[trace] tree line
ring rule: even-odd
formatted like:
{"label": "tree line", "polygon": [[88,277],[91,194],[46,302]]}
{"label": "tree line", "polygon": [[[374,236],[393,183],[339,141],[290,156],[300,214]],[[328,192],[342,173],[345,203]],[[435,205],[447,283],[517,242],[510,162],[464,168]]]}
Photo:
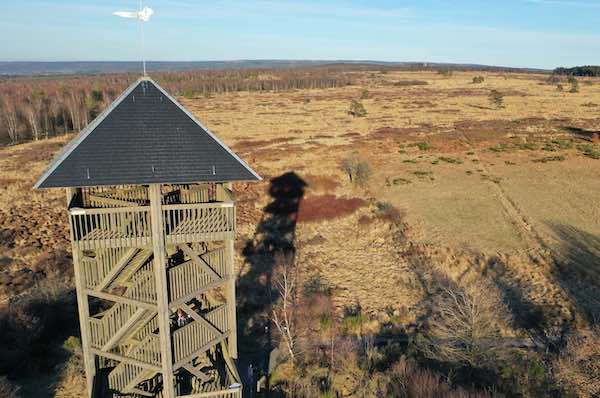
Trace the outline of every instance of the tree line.
{"label": "tree line", "polygon": [[568,68],[560,67],[555,69],[553,73],[556,75],[581,76],[584,77],[596,77],[600,76],[600,66],[576,66],[578,67]]}
{"label": "tree line", "polygon": [[[139,77],[135,74],[109,74],[105,75],[57,77],[49,78],[42,77],[7,79],[0,82],[0,144],[13,144],[26,141],[43,139],[73,131],[79,131],[91,121],[129,85]],[[241,91],[282,91],[296,89],[334,88],[350,84],[350,78],[335,68],[274,69],[204,70],[180,72],[165,72],[153,74],[154,79],[173,95],[191,98],[198,96]]]}

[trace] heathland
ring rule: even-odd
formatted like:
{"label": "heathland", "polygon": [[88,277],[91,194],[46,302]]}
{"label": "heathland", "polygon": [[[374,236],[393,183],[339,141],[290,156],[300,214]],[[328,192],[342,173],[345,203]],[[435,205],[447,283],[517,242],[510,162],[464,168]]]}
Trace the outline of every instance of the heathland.
{"label": "heathland", "polygon": [[[211,79],[199,80],[193,73],[160,75],[165,84],[189,110],[264,177],[263,183],[234,185],[239,203],[237,248],[239,329],[242,355],[259,362],[265,351],[277,346],[280,358],[270,380],[271,388],[287,396],[569,396],[592,397],[600,394],[600,204],[598,197],[600,186],[600,79],[592,77],[574,79],[543,74],[465,71],[411,71],[363,67],[318,68],[293,71],[259,71],[215,72]],[[112,92],[96,89],[99,77],[43,80],[64,102],[54,111],[55,119],[38,120],[37,141],[0,147],[0,292],[3,302],[0,331],[6,343],[0,356],[0,374],[8,375],[0,388],[19,388],[21,396],[79,396],[82,385],[77,343],[78,330],[72,289],[67,222],[63,191],[32,191],[32,186],[54,154],[73,137],[72,130],[82,126],[131,80],[130,76],[115,77]],[[291,291],[290,337],[280,333],[274,319],[282,311],[280,295],[285,288]],[[282,230],[270,204],[287,200],[291,225]],[[22,138],[34,93],[20,96],[30,107],[14,108]],[[1,82],[15,99],[25,88],[25,79]],[[79,89],[75,94],[67,89],[69,79],[76,79]],[[61,133],[44,140],[48,126]],[[283,286],[283,276],[293,276],[293,286]],[[4,131],[10,122],[3,111]],[[282,186],[291,194],[280,196]],[[265,325],[274,331],[266,337]]]}

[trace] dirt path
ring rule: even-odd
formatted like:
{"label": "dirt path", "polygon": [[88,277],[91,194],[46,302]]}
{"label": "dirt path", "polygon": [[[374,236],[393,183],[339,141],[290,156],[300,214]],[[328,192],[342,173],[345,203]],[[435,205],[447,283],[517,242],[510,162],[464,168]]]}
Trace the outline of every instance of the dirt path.
{"label": "dirt path", "polygon": [[556,265],[556,260],[559,253],[555,252],[550,245],[551,239],[536,228],[530,220],[528,215],[506,191],[502,185],[501,181],[495,178],[491,169],[477,154],[477,149],[469,141],[467,137],[463,135],[464,142],[474,154],[473,157],[477,159],[481,168],[489,178],[483,180],[490,186],[508,219],[516,228],[520,237],[527,245],[525,256],[526,263],[519,261],[506,261],[498,272],[493,277],[507,288],[516,288],[525,293],[519,305],[528,305],[532,304],[539,308],[552,309],[546,313],[552,318],[552,323],[559,324],[572,318],[573,311],[575,304],[568,294],[557,281],[552,272]]}

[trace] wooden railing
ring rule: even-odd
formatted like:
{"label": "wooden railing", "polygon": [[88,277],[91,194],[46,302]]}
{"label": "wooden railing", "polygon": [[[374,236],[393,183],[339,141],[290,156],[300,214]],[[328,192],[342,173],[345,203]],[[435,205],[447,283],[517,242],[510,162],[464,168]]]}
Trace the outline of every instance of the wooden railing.
{"label": "wooden railing", "polygon": [[144,368],[139,367],[131,364],[121,363],[109,374],[109,384],[111,389],[117,391],[124,391],[127,385],[137,378],[145,371]]}
{"label": "wooden railing", "polygon": [[96,252],[95,258],[83,258],[82,263],[84,278],[86,287],[90,289],[94,289],[110,272],[123,257],[129,249],[125,248],[108,248]]}
{"label": "wooden railing", "polygon": [[131,278],[133,285],[125,292],[124,296],[131,299],[153,304],[157,302],[155,279],[152,264],[147,264],[139,269]]}
{"label": "wooden railing", "polygon": [[[85,207],[98,207],[102,208],[107,207],[123,207],[124,205],[129,206],[143,206],[149,203],[148,189],[143,186],[121,186],[117,187],[98,187],[82,188],[82,193],[83,203]],[[122,202],[129,202],[130,204],[124,203]]]}
{"label": "wooden railing", "polygon": [[151,244],[151,225],[149,207],[145,206],[118,208],[84,209],[74,208],[70,209],[70,219],[74,242],[81,250],[102,248],[127,247],[143,247]]}
{"label": "wooden railing", "polygon": [[129,320],[136,310],[136,308],[130,305],[122,303],[117,303],[103,314],[102,318],[90,318],[91,345],[95,348],[102,348],[118,330]]}
{"label": "wooden railing", "polygon": [[151,333],[146,336],[143,340],[134,347],[127,352],[126,356],[133,359],[149,364],[157,366],[161,366],[160,342],[159,335]]}
{"label": "wooden railing", "polygon": [[167,205],[163,207],[163,226],[166,236],[166,240],[168,244],[174,244],[205,240],[211,240],[222,239],[230,237],[235,229],[235,209],[233,203],[202,203],[197,204]]}
{"label": "wooden railing", "polygon": [[[173,332],[172,337],[174,360],[176,362],[182,361],[202,348],[208,345],[212,342],[217,342],[219,337],[203,324],[194,321]],[[204,315],[205,318],[222,333],[226,333],[229,330],[228,325],[227,306],[223,305]]]}
{"label": "wooden railing", "polygon": [[[192,261],[188,261],[170,269],[168,274],[170,293],[170,301],[174,301],[180,298],[199,291],[213,282],[212,276],[205,272],[196,264]],[[217,249],[199,256],[206,261],[216,273],[224,278],[226,270],[226,258],[224,249]]]}

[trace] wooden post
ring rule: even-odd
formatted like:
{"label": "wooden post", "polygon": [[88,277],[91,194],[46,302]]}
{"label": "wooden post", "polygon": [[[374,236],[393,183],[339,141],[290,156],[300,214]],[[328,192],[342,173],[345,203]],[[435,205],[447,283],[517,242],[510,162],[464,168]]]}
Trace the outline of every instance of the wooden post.
{"label": "wooden post", "polygon": [[[228,320],[230,331],[228,342],[229,353],[233,359],[238,359],[237,334],[236,297],[235,254],[234,247],[235,237],[232,238],[225,241],[225,246],[227,266],[227,292],[226,296],[227,300]],[[232,183],[227,183],[222,188],[232,190]],[[234,217],[233,224],[235,229],[235,205],[234,208]]]}
{"label": "wooden post", "polygon": [[[73,227],[69,219],[71,241],[72,243],[72,254],[74,269],[74,275],[76,290],[81,337],[84,364],[87,386],[87,394],[88,398],[92,397],[95,373],[95,362],[94,355],[91,350],[90,342],[91,338],[89,320],[89,308],[88,297],[82,274],[82,269],[80,259],[80,253],[79,249],[75,243]],[[74,196],[77,192],[77,188],[66,188],[67,204],[68,208]]]}
{"label": "wooden post", "polygon": [[149,187],[150,209],[152,229],[153,255],[153,263],[156,285],[158,316],[160,339],[162,369],[163,381],[163,398],[175,398],[172,351],[171,346],[170,316],[167,287],[166,252],[165,237],[163,229],[163,218],[161,201],[162,197],[160,184],[151,184]]}

